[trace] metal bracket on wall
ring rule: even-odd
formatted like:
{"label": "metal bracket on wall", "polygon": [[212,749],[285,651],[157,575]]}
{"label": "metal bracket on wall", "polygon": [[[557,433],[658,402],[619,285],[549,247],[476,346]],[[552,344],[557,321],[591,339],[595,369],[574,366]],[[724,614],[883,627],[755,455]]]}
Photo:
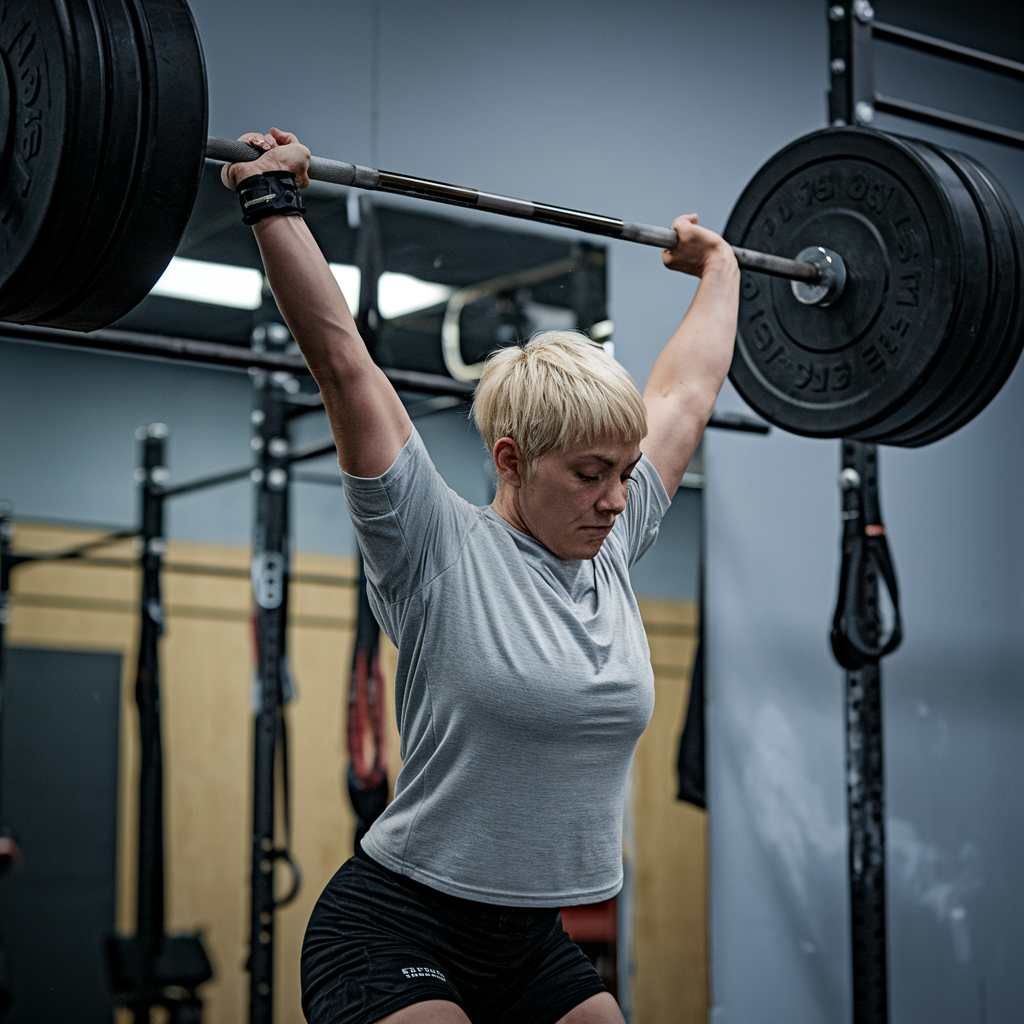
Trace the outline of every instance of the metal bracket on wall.
{"label": "metal bracket on wall", "polygon": [[989,71],[1014,80],[1024,80],[1024,64],[875,20],[875,12],[869,0],[854,0],[849,4],[832,3],[828,5],[830,48],[830,89],[828,93],[828,116],[830,125],[872,125],[877,111],[1023,149],[1024,132],[875,92],[874,40],[879,40]]}

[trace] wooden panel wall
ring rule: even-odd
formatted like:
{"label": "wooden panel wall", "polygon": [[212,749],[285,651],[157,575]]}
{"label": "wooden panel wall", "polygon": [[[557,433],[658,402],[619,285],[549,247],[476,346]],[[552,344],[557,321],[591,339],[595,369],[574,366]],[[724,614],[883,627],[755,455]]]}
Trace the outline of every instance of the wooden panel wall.
{"label": "wooden panel wall", "polygon": [[706,1024],[708,1009],[706,927],[706,812],[676,800],[677,778],[675,769],[679,740],[686,711],[693,660],[696,651],[698,610],[696,603],[641,599],[639,603],[647,631],[655,675],[656,703],[653,719],[638,746],[633,769],[633,810],[636,890],[633,929],[633,1024]]}
{"label": "wooden panel wall", "polygon": [[[239,1024],[247,1018],[248,865],[251,788],[251,650],[249,550],[174,541],[165,556],[169,566],[208,566],[238,575],[169,571],[163,580],[167,625],[161,653],[166,796],[168,929],[203,929],[217,977],[202,989],[207,1024]],[[704,815],[675,801],[674,758],[686,700],[695,633],[695,608],[687,603],[643,601],[658,685],[655,717],[638,750],[634,771],[635,869],[634,1024],[702,1024],[706,1019]],[[291,592],[290,660],[299,696],[289,708],[294,850],[304,876],[300,897],[277,915],[275,1019],[282,1024],[301,1024],[298,961],[304,927],[317,895],[352,849],[354,822],[344,789],[344,702],[353,634],[354,588],[338,583],[353,576],[353,560],[300,553],[293,562],[298,581]],[[118,928],[133,932],[138,744],[133,689],[136,651],[138,570],[126,566],[53,562],[15,569],[8,642],[47,647],[117,651],[125,655],[121,746],[118,889]],[[16,550],[52,550],[94,537],[83,531],[19,524]],[[392,783],[400,766],[392,693],[388,687],[389,773]],[[97,557],[120,561],[134,558],[129,542],[95,552]],[[395,650],[386,642],[382,658],[386,674],[393,679]]]}

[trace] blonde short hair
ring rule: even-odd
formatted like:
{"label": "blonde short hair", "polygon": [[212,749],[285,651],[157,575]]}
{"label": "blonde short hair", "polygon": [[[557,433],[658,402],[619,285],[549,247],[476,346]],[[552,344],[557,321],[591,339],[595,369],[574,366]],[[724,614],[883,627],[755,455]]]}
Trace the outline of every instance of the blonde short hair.
{"label": "blonde short hair", "polygon": [[549,452],[603,436],[639,443],[647,432],[646,409],[635,383],[622,366],[585,335],[574,331],[549,331],[536,334],[524,347],[507,347],[494,352],[487,360],[473,399],[472,415],[490,452],[500,437],[512,437],[528,463]]}

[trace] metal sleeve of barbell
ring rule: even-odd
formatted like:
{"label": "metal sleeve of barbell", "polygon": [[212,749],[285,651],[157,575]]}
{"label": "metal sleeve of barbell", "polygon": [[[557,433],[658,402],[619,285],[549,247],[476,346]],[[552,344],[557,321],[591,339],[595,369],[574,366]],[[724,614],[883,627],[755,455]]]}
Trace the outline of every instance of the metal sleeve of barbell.
{"label": "metal sleeve of barbell", "polygon": [[[616,218],[483,192],[475,189],[312,156],[308,172],[311,179],[361,189],[386,192],[467,208],[473,208],[522,219],[529,219],[586,233],[621,239],[664,249],[674,248],[678,238],[671,228],[623,221]],[[733,246],[740,268],[794,280],[816,283],[821,279],[821,269],[815,264],[758,252]],[[211,137],[207,145],[207,158],[229,162],[248,162],[263,154],[244,143]]]}
{"label": "metal sleeve of barbell", "polygon": [[758,251],[732,246],[740,268],[788,279],[812,283],[820,282],[822,275],[821,269],[817,264],[787,258]]}

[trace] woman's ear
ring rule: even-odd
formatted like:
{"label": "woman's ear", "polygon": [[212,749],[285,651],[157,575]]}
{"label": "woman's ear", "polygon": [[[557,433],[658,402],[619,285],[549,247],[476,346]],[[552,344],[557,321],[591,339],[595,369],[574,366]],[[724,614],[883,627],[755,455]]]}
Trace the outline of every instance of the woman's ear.
{"label": "woman's ear", "polygon": [[514,440],[508,437],[502,437],[495,444],[493,450],[493,459],[500,480],[516,488],[522,485],[526,469],[526,464],[518,445]]}

